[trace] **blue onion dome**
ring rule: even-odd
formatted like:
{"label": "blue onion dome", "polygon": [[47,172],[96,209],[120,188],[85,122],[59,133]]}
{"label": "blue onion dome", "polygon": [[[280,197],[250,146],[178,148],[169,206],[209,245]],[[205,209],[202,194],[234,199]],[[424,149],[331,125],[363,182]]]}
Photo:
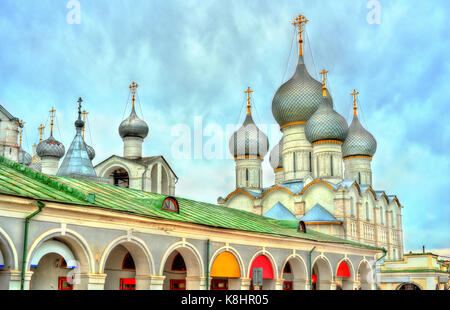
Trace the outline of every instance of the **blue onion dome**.
{"label": "blue onion dome", "polygon": [[231,137],[229,143],[229,149],[231,153],[235,158],[239,157],[254,156],[260,157],[261,159],[267,154],[269,147],[269,142],[267,137],[256,125],[253,120],[251,113],[248,113],[245,120],[243,124]]}
{"label": "blue onion dome", "polygon": [[145,121],[141,120],[136,114],[134,106],[133,107],[130,115],[127,119],[123,120],[119,127],[119,133],[122,138],[129,137],[139,137],[143,139],[147,137],[149,130],[149,128]]}
{"label": "blue onion dome", "polygon": [[347,137],[342,147],[343,157],[356,156],[367,156],[371,157],[375,154],[377,147],[377,143],[375,139],[371,133],[364,129],[360,122],[355,111],[352,122],[349,128]]}
{"label": "blue onion dome", "polygon": [[334,110],[331,97],[327,96],[323,102],[307,122],[305,128],[306,139],[311,143],[326,140],[336,140],[344,143],[348,133],[348,125],[344,117],[342,116]]}
{"label": "blue onion dome", "polygon": [[282,157],[282,149],[283,151],[282,144],[282,138],[279,143],[273,148],[270,154],[269,160],[271,165],[274,170],[278,169],[283,168]]}
{"label": "blue onion dome", "polygon": [[22,147],[20,147],[19,152],[18,160],[19,164],[26,165],[24,166],[29,166],[32,162],[32,156],[27,152],[22,149]]}
{"label": "blue onion dome", "polygon": [[314,113],[323,101],[323,93],[322,84],[318,81],[311,77],[307,69],[302,56],[300,56],[296,70],[292,78],[282,85],[275,94],[272,103],[272,112],[275,119],[282,128],[294,123],[305,123]]}
{"label": "blue onion dome", "polygon": [[94,148],[90,146],[87,144],[85,144],[89,158],[92,161],[95,157],[96,153],[95,155],[95,152]]}
{"label": "blue onion dome", "polygon": [[36,150],[37,155],[41,158],[46,157],[54,157],[59,159],[63,157],[65,153],[65,148],[63,144],[55,139],[54,138],[52,134],[51,134],[49,138],[45,140],[42,141],[37,145]]}

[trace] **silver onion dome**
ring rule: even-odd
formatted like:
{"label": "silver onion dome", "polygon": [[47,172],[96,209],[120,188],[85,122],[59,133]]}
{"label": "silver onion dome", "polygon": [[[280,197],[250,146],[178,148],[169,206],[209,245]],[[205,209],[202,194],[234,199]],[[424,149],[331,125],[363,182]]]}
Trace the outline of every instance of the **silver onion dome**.
{"label": "silver onion dome", "polygon": [[344,157],[360,155],[372,157],[375,153],[377,148],[377,143],[373,135],[363,128],[357,116],[358,115],[354,115],[352,122],[349,128],[347,137],[342,147],[343,158]]}
{"label": "silver onion dome", "polygon": [[273,148],[270,154],[269,160],[271,165],[274,170],[276,169],[283,168],[282,157],[282,138],[279,143]]}
{"label": "silver onion dome", "polygon": [[143,139],[147,137],[149,130],[149,128],[145,121],[141,120],[137,115],[135,111],[135,108],[133,106],[130,116],[124,120],[122,122],[119,127],[119,133],[122,138],[129,137],[139,137]]}
{"label": "silver onion dome", "polygon": [[29,153],[25,151],[20,147],[19,152],[18,160],[19,164],[26,165],[24,166],[29,166],[32,162],[32,157]]}
{"label": "silver onion dome", "polygon": [[243,124],[231,137],[229,141],[229,149],[231,153],[234,157],[249,156],[258,156],[262,158],[268,153],[269,144],[267,136],[258,128],[254,122],[251,114],[247,114],[246,118]]}
{"label": "silver onion dome", "polygon": [[311,77],[307,70],[302,56],[300,56],[296,70],[292,78],[282,85],[275,94],[272,103],[272,112],[275,119],[281,127],[282,126],[295,122],[306,122],[314,113],[323,101],[323,95],[322,84],[318,81]]}
{"label": "silver onion dome", "polygon": [[46,157],[54,157],[59,159],[63,157],[65,153],[65,148],[63,144],[55,139],[54,138],[52,134],[51,134],[49,138],[45,140],[42,141],[37,145],[36,150],[37,155],[41,158]]}
{"label": "silver onion dome", "polygon": [[342,116],[334,110],[331,97],[327,96],[325,100],[307,122],[305,128],[306,139],[311,143],[323,140],[336,140],[344,142],[348,133],[348,125],[344,117]]}
{"label": "silver onion dome", "polygon": [[86,145],[87,152],[90,160],[92,161],[95,157],[96,153],[95,155],[95,152],[94,148],[88,145],[89,144],[84,144]]}

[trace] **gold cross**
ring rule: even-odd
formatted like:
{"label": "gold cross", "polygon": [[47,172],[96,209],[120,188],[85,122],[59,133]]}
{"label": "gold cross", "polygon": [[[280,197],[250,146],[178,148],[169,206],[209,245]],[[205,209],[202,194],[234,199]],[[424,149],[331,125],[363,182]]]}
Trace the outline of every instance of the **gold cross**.
{"label": "gold cross", "polygon": [[323,97],[326,97],[326,83],[325,85],[326,79],[326,74],[330,71],[327,71],[324,69],[318,74],[323,75]]}
{"label": "gold cross", "polygon": [[303,29],[303,24],[306,24],[309,20],[304,16],[300,14],[298,17],[296,17],[294,22],[292,23],[295,27],[298,26],[299,42],[299,56],[301,56],[303,55],[302,46],[303,43],[302,34],[304,30]]}
{"label": "gold cross", "polygon": [[42,123],[39,128],[38,126],[38,129],[40,133],[40,142],[42,141],[43,133],[44,128],[45,130],[45,125],[44,127]]}
{"label": "gold cross", "polygon": [[[83,116],[83,121],[86,125],[85,121],[86,123],[86,115],[90,114],[85,110],[84,109],[81,113]],[[83,138],[85,135],[85,127],[87,126],[83,126],[82,132]]]}
{"label": "gold cross", "polygon": [[129,87],[132,93],[132,97],[133,109],[135,106],[135,96],[136,90],[139,86],[138,84],[133,81]]}
{"label": "gold cross", "polygon": [[245,91],[243,92],[247,94],[247,114],[251,114],[251,110],[250,95],[250,94],[255,91],[252,91],[249,86],[248,89]]}
{"label": "gold cross", "polygon": [[55,114],[56,110],[52,107],[51,111],[50,109],[51,126],[51,134],[52,136],[54,122],[53,121]]}
{"label": "gold cross", "polygon": [[356,106],[357,95],[360,93],[355,90],[350,94],[353,96],[353,101],[354,105],[353,108],[354,112],[354,116],[358,115],[357,114],[357,104]]}

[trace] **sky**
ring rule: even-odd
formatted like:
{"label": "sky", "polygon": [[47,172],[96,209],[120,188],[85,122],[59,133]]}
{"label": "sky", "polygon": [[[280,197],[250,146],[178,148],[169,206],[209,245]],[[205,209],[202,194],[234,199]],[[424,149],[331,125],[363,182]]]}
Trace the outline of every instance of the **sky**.
{"label": "sky", "polygon": [[[318,72],[325,68],[329,71],[327,83],[337,111],[351,122],[353,89],[359,90],[360,122],[377,138],[378,148],[372,164],[374,189],[397,195],[402,205],[405,250],[419,251],[422,245],[450,256],[450,121],[450,59],[448,55],[450,44],[449,22],[446,13],[450,11],[450,1],[372,0],[315,1],[307,0],[286,1],[240,0],[215,1],[185,0],[114,0],[78,0],[80,11],[67,0],[27,1],[1,0],[0,8],[0,103],[13,115],[25,121],[24,148],[31,154],[33,143],[38,142],[38,125],[47,124],[45,138],[49,135],[48,111],[55,106],[57,119],[54,136],[68,148],[75,133],[73,123],[77,116],[77,99],[82,96],[84,107],[89,113],[86,141],[96,149],[94,165],[114,154],[123,155],[123,144],[118,133],[118,125],[130,113],[129,86],[132,80],[139,83],[137,113],[149,124],[150,132],[142,147],[145,156],[164,155],[179,178],[176,188],[178,196],[215,203],[219,196],[225,196],[235,188],[234,162],[229,156],[227,148],[229,135],[223,134],[219,150],[224,154],[212,159],[194,155],[194,141],[190,158],[181,159],[174,155],[173,147],[177,140],[176,125],[186,128],[184,134],[194,135],[194,123],[201,120],[203,131],[203,148],[208,144],[208,128],[243,122],[245,112],[245,88],[253,88],[253,113],[256,123],[264,128],[273,147],[277,144],[281,136],[271,111],[271,102],[278,87],[292,76],[297,59],[293,20],[300,12],[309,19],[305,35],[305,58],[310,74],[320,80]],[[267,158],[263,164],[265,187],[274,183],[274,177]],[[379,23],[373,23],[374,1],[379,4]]]}

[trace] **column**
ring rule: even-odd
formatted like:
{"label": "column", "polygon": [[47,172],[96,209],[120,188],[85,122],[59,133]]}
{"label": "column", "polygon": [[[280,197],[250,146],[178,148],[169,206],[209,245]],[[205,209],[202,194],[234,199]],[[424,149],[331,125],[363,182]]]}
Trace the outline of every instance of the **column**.
{"label": "column", "polygon": [[21,280],[21,271],[19,270],[6,270],[4,271],[0,271],[0,290],[20,290]]}
{"label": "column", "polygon": [[76,289],[81,290],[104,290],[105,279],[106,279],[107,274],[81,274],[79,275],[80,279],[80,284],[76,285]]}
{"label": "column", "polygon": [[239,279],[241,280],[240,290],[250,290],[251,279],[249,278],[243,278]]}
{"label": "column", "polygon": [[282,278],[277,278],[279,279],[274,279],[275,283],[274,291],[275,290],[283,290],[283,285],[284,279]]}
{"label": "column", "polygon": [[196,276],[187,276],[186,279],[186,290],[205,290],[206,288],[206,277]]}

